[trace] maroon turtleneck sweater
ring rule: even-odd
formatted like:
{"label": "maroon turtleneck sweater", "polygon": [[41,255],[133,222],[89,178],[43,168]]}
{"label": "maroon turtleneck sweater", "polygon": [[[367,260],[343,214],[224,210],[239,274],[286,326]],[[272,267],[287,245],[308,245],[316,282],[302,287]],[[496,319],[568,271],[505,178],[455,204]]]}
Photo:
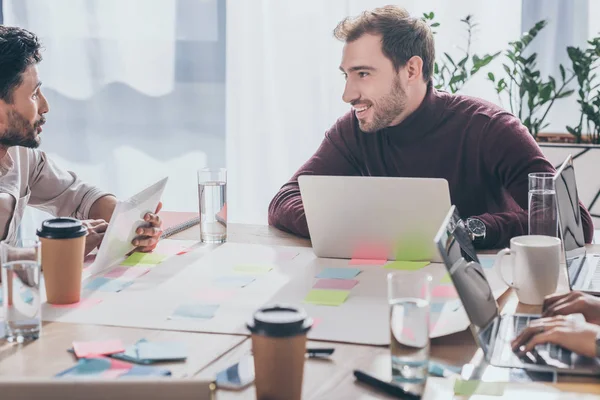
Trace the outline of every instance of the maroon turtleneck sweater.
{"label": "maroon turtleneck sweater", "polygon": [[[269,224],[281,229],[308,238],[309,233],[297,179],[301,175],[376,176],[442,178],[448,180],[452,204],[456,205],[463,218],[477,217],[485,223],[487,230],[483,248],[495,248],[508,246],[510,238],[528,233],[528,174],[534,172],[555,172],[528,131],[515,116],[496,106],[480,99],[438,91],[430,87],[424,100],[417,110],[399,124],[373,133],[361,132],[353,110],[340,118],[325,134],[325,138],[317,151],[276,194],[269,207]],[[590,214],[581,203],[586,243],[590,243],[593,236],[593,225]]]}

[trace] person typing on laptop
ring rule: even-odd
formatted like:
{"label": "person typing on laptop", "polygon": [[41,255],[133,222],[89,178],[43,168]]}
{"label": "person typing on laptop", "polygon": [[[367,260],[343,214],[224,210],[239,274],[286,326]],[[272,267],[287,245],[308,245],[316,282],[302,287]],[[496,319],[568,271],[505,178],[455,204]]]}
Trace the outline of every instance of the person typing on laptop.
{"label": "person typing on laptop", "polygon": [[[62,169],[38,149],[42,127],[46,120],[45,114],[49,111],[49,105],[41,90],[41,83],[38,77],[37,65],[42,59],[38,38],[32,33],[21,28],[0,26],[0,240],[16,241],[18,228],[26,205],[31,205],[57,216],[71,216],[83,220],[88,230],[86,241],[86,255],[99,245],[117,202],[115,197],[81,181],[74,173]],[[161,220],[155,213],[147,213],[144,218],[149,226],[136,230],[138,236],[132,241],[139,251],[150,251],[157,245],[161,232]]]}
{"label": "person typing on laptop", "polygon": [[[327,131],[319,149],[281,188],[269,204],[269,225],[308,238],[309,233],[297,178],[302,175],[373,176],[443,178],[448,181],[452,202],[462,210],[477,248],[495,248],[507,246],[510,238],[528,233],[528,174],[535,172],[554,172],[554,168],[546,159],[530,134],[515,116],[486,101],[462,95],[452,95],[435,89],[431,83],[435,56],[433,35],[425,21],[412,17],[402,8],[393,5],[365,12],[355,19],[348,18],[339,23],[334,32],[335,37],[345,42],[340,69],[346,81],[342,99],[353,107]],[[592,217],[580,202],[585,229],[585,241],[591,242],[593,233]]]}
{"label": "person typing on laptop", "polygon": [[[578,354],[590,357],[600,357],[600,299],[591,295],[576,291],[548,296],[545,300],[543,305],[544,311],[541,318],[531,322],[512,343],[513,349],[522,354],[533,350],[535,346],[547,343],[552,343],[568,349]],[[564,317],[576,313],[584,314],[585,322]]]}

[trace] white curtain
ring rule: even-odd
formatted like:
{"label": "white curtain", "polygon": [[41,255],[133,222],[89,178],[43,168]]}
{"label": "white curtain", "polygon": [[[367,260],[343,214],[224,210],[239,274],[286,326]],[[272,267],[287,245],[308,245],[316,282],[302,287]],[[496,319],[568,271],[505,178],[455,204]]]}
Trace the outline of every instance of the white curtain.
{"label": "white curtain", "polygon": [[[126,198],[165,175],[170,177],[163,200],[165,210],[198,211],[196,170],[206,166],[225,167],[225,0],[4,0],[4,24],[25,27],[40,36],[45,49],[39,71],[45,93],[50,105],[41,148],[64,167],[74,171],[82,178],[122,198]],[[29,233],[46,216],[29,209],[23,229]]]}
{"label": "white curtain", "polygon": [[[364,10],[391,3],[401,4],[412,14],[420,17],[423,12],[434,11],[440,27],[436,36],[436,48],[439,54],[443,51],[457,55],[456,45],[465,43],[465,32],[459,20],[472,13],[479,24],[473,48],[477,54],[490,53],[504,49],[507,43],[520,36],[521,0],[466,1],[422,0],[387,2],[371,0],[313,0],[295,1],[265,0],[259,1],[227,0],[227,46],[226,147],[229,172],[229,214],[233,220],[249,223],[266,223],[268,203],[279,188],[313,153],[320,143],[326,130],[350,108],[341,101],[344,81],[338,69],[341,57],[342,44],[333,37],[332,32],[338,22],[346,16],[355,15]],[[496,101],[497,97],[490,83],[485,81],[486,73],[475,77],[464,88],[463,92]],[[494,62],[489,71],[501,71],[500,62]]]}

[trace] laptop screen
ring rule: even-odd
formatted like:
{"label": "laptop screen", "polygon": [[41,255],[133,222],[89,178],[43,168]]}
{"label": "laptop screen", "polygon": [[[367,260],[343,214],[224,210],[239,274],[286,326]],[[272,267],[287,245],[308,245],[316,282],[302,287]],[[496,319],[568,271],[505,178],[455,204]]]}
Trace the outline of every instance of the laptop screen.
{"label": "laptop screen", "polygon": [[558,208],[559,224],[565,252],[567,259],[584,254],[584,249],[585,244],[584,235],[576,183],[574,168],[571,155],[569,156],[558,170],[555,176],[555,185],[556,197]]}
{"label": "laptop screen", "polygon": [[436,244],[472,325],[478,336],[498,314],[498,307],[491,288],[485,276],[483,269],[475,256],[474,262],[463,256],[474,250],[464,224],[455,222],[460,221],[460,217],[455,206],[452,206],[436,237]]}

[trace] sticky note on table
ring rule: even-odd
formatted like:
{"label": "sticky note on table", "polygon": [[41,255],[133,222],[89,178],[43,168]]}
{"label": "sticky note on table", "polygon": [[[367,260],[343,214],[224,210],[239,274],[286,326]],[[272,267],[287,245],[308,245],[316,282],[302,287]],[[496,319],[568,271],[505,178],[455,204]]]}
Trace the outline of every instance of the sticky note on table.
{"label": "sticky note on table", "polygon": [[324,268],[315,278],[324,279],[326,278],[331,279],[351,279],[358,275],[362,271],[357,268]]}
{"label": "sticky note on table", "polygon": [[150,342],[146,341],[136,343],[138,358],[143,360],[160,361],[179,361],[187,359],[187,352],[186,347],[183,343],[173,342]]}
{"label": "sticky note on table", "polygon": [[109,359],[103,358],[91,358],[87,359],[82,359],[78,360],[76,365],[65,370],[57,374],[56,377],[60,377],[79,376],[84,375],[88,376],[93,375],[99,375],[106,371],[110,370],[111,363]]}
{"label": "sticky note on table", "polygon": [[120,265],[127,266],[135,266],[140,264],[147,265],[155,265],[160,263],[167,257],[164,255],[152,253],[148,253],[134,252],[126,259]]}
{"label": "sticky note on table", "polygon": [[75,354],[78,358],[82,358],[97,355],[105,355],[123,352],[125,350],[121,340],[115,339],[117,340],[96,341],[80,342],[73,342],[73,349]]}
{"label": "sticky note on table", "polygon": [[213,282],[214,284],[221,287],[244,287],[248,285],[253,282],[255,278],[248,276],[223,276],[216,278]]}
{"label": "sticky note on table", "polygon": [[384,266],[384,268],[391,269],[411,271],[416,271],[421,269],[430,264],[429,262],[425,261],[403,261],[397,260],[399,261],[394,261]]}
{"label": "sticky note on table", "polygon": [[479,256],[480,265],[485,269],[489,269],[493,268],[496,260],[496,257],[494,256]]}
{"label": "sticky note on table", "polygon": [[131,285],[134,281],[130,281],[111,279],[103,277],[98,277],[89,282],[85,287],[86,290],[95,290],[103,292],[119,292],[125,289]]}
{"label": "sticky note on table", "polygon": [[69,304],[52,304],[50,305],[54,308],[77,309],[87,309],[92,307],[102,302],[102,299],[83,299],[79,301],[80,302]]}
{"label": "sticky note on table", "polygon": [[209,319],[213,318],[215,314],[219,307],[219,304],[209,304],[195,303],[193,304],[184,304],[179,306],[173,313],[170,319]]}
{"label": "sticky note on table", "polygon": [[357,280],[347,279],[320,279],[314,284],[313,289],[322,289],[343,290],[350,290],[359,283]]}
{"label": "sticky note on table", "polygon": [[440,283],[445,284],[452,283],[451,277],[450,277],[449,273],[446,273],[440,281]]}
{"label": "sticky note on table", "polygon": [[134,268],[123,266],[117,266],[107,273],[103,275],[106,278],[112,278],[116,279],[120,278],[131,279],[129,280],[135,279],[149,272],[151,270],[148,268]]}
{"label": "sticky note on table", "polygon": [[257,275],[264,274],[272,270],[274,268],[268,265],[252,264],[239,264],[241,265],[236,265],[233,269],[235,273],[250,274]]}
{"label": "sticky note on table", "polygon": [[304,300],[305,303],[320,305],[334,306],[338,306],[344,303],[348,297],[350,293],[349,291],[335,290],[313,289],[307,294]]}
{"label": "sticky note on table", "polygon": [[440,285],[442,286],[438,286],[434,287],[431,293],[432,297],[449,297],[454,298],[458,296],[455,287],[451,285]]}
{"label": "sticky note on table", "polygon": [[376,265],[380,266],[385,264],[387,263],[387,259],[354,259],[354,258],[350,260],[349,265]]}
{"label": "sticky note on table", "polygon": [[456,379],[454,386],[454,394],[462,396],[470,396],[475,394],[493,396],[502,396],[504,393],[504,388],[506,383],[502,382],[485,382],[474,380],[468,380]]}

